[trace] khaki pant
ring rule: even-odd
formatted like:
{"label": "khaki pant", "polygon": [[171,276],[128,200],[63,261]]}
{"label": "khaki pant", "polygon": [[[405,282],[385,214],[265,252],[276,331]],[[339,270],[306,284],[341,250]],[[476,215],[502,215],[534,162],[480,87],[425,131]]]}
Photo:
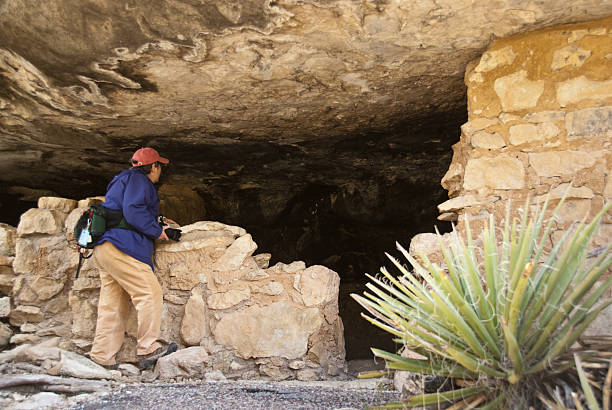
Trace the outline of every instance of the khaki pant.
{"label": "khaki pant", "polygon": [[95,362],[104,365],[110,365],[115,364],[115,356],[122,346],[129,309],[130,298],[137,312],[138,322],[138,332],[137,355],[144,355],[152,352],[161,346],[157,341],[160,333],[162,306],[162,289],[150,266],[120,251],[110,241],[94,247],[93,257],[99,270],[101,285],[95,336],[90,356]]}

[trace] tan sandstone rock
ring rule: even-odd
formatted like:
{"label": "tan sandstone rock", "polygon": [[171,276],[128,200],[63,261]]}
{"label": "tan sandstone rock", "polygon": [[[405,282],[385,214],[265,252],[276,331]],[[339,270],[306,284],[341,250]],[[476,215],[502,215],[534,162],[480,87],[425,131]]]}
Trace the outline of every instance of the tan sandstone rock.
{"label": "tan sandstone rock", "polygon": [[64,212],[53,209],[46,209],[32,208],[21,215],[17,230],[17,236],[23,236],[31,234],[57,234],[62,232],[64,222],[67,216]]}
{"label": "tan sandstone rock", "polygon": [[184,341],[186,345],[199,345],[201,339],[209,335],[208,315],[207,314],[206,304],[203,298],[203,291],[199,288],[194,288],[189,299],[185,305],[184,314],[182,319],[180,332],[182,340]]}
{"label": "tan sandstone rock", "polygon": [[251,294],[248,288],[242,289],[233,289],[226,292],[216,293],[208,296],[207,300],[208,308],[220,310],[229,308],[238,304],[250,298]]}
{"label": "tan sandstone rock", "polygon": [[549,177],[571,175],[582,169],[588,168],[592,166],[606,154],[602,151],[589,152],[577,151],[547,151],[549,152],[529,153],[529,162],[531,166],[535,171],[538,176]]}
{"label": "tan sandstone rock", "polygon": [[528,74],[526,70],[521,70],[513,74],[497,79],[494,84],[494,89],[500,99],[503,110],[509,112],[522,110],[532,108],[537,105],[538,101],[544,90],[544,81],[540,80],[533,81],[528,79]]}
{"label": "tan sandstone rock", "polygon": [[251,256],[258,247],[252,239],[249,233],[238,238],[230,245],[219,259],[214,264],[213,269],[219,271],[229,271],[238,269],[247,257]]}
{"label": "tan sandstone rock", "polygon": [[340,280],[339,275],[335,272],[321,265],[317,265],[306,268],[302,273],[300,277],[298,289],[306,306],[315,306],[332,301],[338,295]]}
{"label": "tan sandstone rock", "polygon": [[470,159],[466,165],[463,186],[465,190],[475,190],[483,188],[498,189],[520,189],[526,186],[525,175],[525,171],[521,161],[504,154],[492,158],[480,158]]}
{"label": "tan sandstone rock", "polygon": [[318,309],[314,308],[303,308],[285,301],[281,301],[265,306],[254,306],[223,316],[213,331],[217,343],[236,349],[238,355],[244,359],[255,357],[265,357],[276,356],[288,359],[294,359],[302,357],[306,353],[308,344],[308,337],[322,325],[322,318]]}
{"label": "tan sandstone rock", "polygon": [[612,97],[612,80],[604,81],[590,80],[585,76],[581,76],[562,82],[557,85],[557,99],[561,106],[563,107],[580,102],[584,100],[603,100]]}
{"label": "tan sandstone rock", "polygon": [[53,209],[68,213],[77,207],[77,201],[70,199],[58,197],[40,197],[38,200],[38,208],[43,209]]}
{"label": "tan sandstone rock", "polygon": [[167,379],[173,379],[179,377],[183,377],[192,378],[197,377],[201,378],[205,373],[209,367],[209,356],[205,348],[200,346],[194,346],[183,349],[164,357],[160,358],[157,363],[157,371],[159,371],[159,376],[162,380]]}

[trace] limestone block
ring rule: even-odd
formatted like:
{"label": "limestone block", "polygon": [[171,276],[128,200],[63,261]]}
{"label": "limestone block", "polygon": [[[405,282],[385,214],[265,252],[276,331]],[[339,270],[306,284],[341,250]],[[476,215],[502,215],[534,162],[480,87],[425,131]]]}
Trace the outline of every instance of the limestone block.
{"label": "limestone block", "polygon": [[560,70],[566,66],[570,66],[575,68],[582,66],[587,59],[591,56],[592,52],[589,50],[574,45],[570,45],[554,51],[551,66],[551,70],[556,71]]}
{"label": "limestone block", "polygon": [[59,375],[88,379],[108,379],[112,378],[111,373],[103,367],[99,365],[87,358],[72,352],[61,350],[61,357],[58,372]]}
{"label": "limestone block", "polygon": [[555,123],[564,120],[566,114],[565,111],[541,111],[537,112],[527,113],[523,118],[523,120],[532,123]]}
{"label": "limestone block", "polygon": [[286,264],[279,262],[266,270],[273,273],[281,273],[292,274],[300,271],[305,269],[307,267],[303,261],[295,261],[289,264]]}
{"label": "limestone block", "polygon": [[612,80],[605,81],[589,80],[584,76],[580,76],[557,84],[556,89],[557,100],[562,107],[577,103],[586,99],[595,100],[603,100],[612,97]]}
{"label": "limestone block", "polygon": [[504,139],[497,133],[490,133],[483,131],[475,133],[470,140],[472,146],[476,148],[494,149],[498,149],[502,148],[506,146]]}
{"label": "limestone block", "polygon": [[518,145],[523,144],[529,142],[540,140],[540,136],[538,134],[536,125],[530,124],[519,124],[513,126],[509,128],[510,139],[510,143],[514,145]]}
{"label": "limestone block", "polygon": [[261,374],[268,377],[273,380],[278,381],[284,380],[291,377],[292,373],[290,370],[270,364],[263,364],[259,366],[259,370]]}
{"label": "limestone block", "polygon": [[253,290],[258,293],[262,293],[267,295],[274,296],[279,295],[283,293],[284,289],[283,285],[281,283],[272,281],[273,282],[269,282],[262,286],[256,287]]}
{"label": "limestone block", "polygon": [[257,247],[250,234],[245,234],[237,239],[229,246],[221,257],[217,260],[213,266],[213,269],[219,271],[226,271],[235,270],[239,268],[247,257],[251,256]]}
{"label": "limestone block", "polygon": [[9,344],[10,340],[13,335],[13,332],[10,326],[7,324],[0,322],[0,350],[2,350]]}
{"label": "limestone block", "polygon": [[96,290],[100,288],[100,279],[96,277],[96,278],[85,277],[79,276],[79,278],[75,279],[72,285],[71,289],[73,292],[80,291],[85,291]]}
{"label": "limestone block", "polygon": [[10,313],[9,318],[10,323],[15,326],[19,326],[27,322],[33,323],[37,323],[43,320],[43,314],[40,308],[35,306],[23,305],[19,305],[14,308]]}
{"label": "limestone block", "polygon": [[466,123],[461,126],[462,133],[467,136],[471,135],[478,131],[483,130],[491,126],[498,124],[500,122],[495,118],[478,117],[478,118],[472,119]]}
{"label": "limestone block", "polygon": [[266,306],[253,306],[223,316],[213,331],[217,343],[236,349],[239,356],[245,359],[253,357],[283,357],[287,359],[297,359],[303,357],[307,350],[309,336],[319,328],[323,320],[318,308],[302,308],[285,301],[279,301]]}
{"label": "limestone block", "polygon": [[296,375],[297,380],[302,381],[313,381],[318,380],[320,379],[319,372],[313,369],[304,369],[297,372]]}
{"label": "limestone block", "polygon": [[35,273],[40,276],[47,276],[60,281],[65,281],[67,277],[75,274],[78,261],[78,254],[75,250],[68,247],[64,235],[55,235],[53,236],[29,237],[18,237],[16,245],[16,254],[13,264],[13,269],[16,274],[20,274]]}
{"label": "limestone block", "polygon": [[13,410],[40,409],[62,408],[69,407],[65,397],[60,394],[49,392],[41,392],[32,395],[20,402],[16,403],[9,407]]}
{"label": "limestone block", "polygon": [[518,145],[545,140],[553,137],[559,134],[559,128],[554,123],[544,122],[545,123],[531,124],[517,124],[509,128],[510,138],[510,143],[514,145]]}
{"label": "limestone block", "polygon": [[208,364],[210,360],[208,353],[204,347],[198,346],[194,346],[179,350],[167,356],[160,358],[157,363],[157,371],[159,371],[159,376],[162,380],[173,379],[178,377],[197,378],[202,378],[209,367]]}
{"label": "limestone block", "polygon": [[464,172],[464,168],[460,163],[453,161],[450,166],[448,170],[443,177],[441,181],[442,186],[449,191],[449,195],[451,198],[457,194],[458,194],[461,189],[461,184]]}
{"label": "limestone block", "polygon": [[245,275],[241,277],[242,280],[253,281],[257,281],[269,278],[270,275],[263,269],[257,269],[253,270],[249,270]]}
{"label": "limestone block", "polygon": [[581,151],[550,151],[546,152],[532,153],[528,154],[529,163],[539,177],[547,177],[571,175],[582,169],[590,168],[602,159],[606,155],[604,151],[585,152]]}
{"label": "limestone block", "polygon": [[20,344],[24,344],[29,345],[34,343],[38,343],[40,341],[40,337],[34,334],[16,334],[11,337],[10,342],[12,344],[18,345]]}
{"label": "limestone block", "polygon": [[53,278],[48,277],[38,276],[30,285],[31,287],[38,296],[39,300],[49,300],[54,296],[61,292],[64,287],[64,283]]}
{"label": "limestone block", "polygon": [[339,289],[340,279],[338,274],[332,270],[320,265],[314,265],[304,270],[301,275],[298,287],[305,305],[309,307],[324,304],[336,300],[338,295]]}
{"label": "limestone block", "polygon": [[571,141],[579,138],[604,136],[608,134],[612,131],[612,106],[606,106],[606,107],[586,109],[568,113],[565,119],[565,123],[567,132],[567,139]]}
{"label": "limestone block", "polygon": [[77,201],[70,199],[58,197],[40,197],[38,200],[38,208],[43,209],[53,209],[68,213],[77,207]]}
{"label": "limestone block", "polygon": [[495,69],[502,66],[508,65],[512,63],[516,57],[516,54],[513,50],[511,46],[507,46],[498,50],[490,51],[485,52],[482,56],[479,63],[474,70],[476,72],[487,72]]}
{"label": "limestone block", "polygon": [[16,233],[17,229],[11,225],[0,223],[0,256],[9,257],[15,255]]}
{"label": "limestone block", "polygon": [[302,360],[293,360],[295,361],[291,361],[288,365],[288,367],[292,369],[297,370],[303,369],[306,365],[306,363]]}
{"label": "limestone block", "polygon": [[464,177],[463,187],[467,190],[475,190],[483,188],[498,189],[520,189],[525,187],[525,171],[521,161],[507,155],[500,155],[494,158],[474,158],[469,160],[466,166],[466,171]]}
{"label": "limestone block", "polygon": [[199,345],[202,338],[209,336],[209,329],[207,311],[203,296],[203,291],[199,288],[194,288],[191,293],[191,295],[185,306],[184,314],[181,322],[180,335],[187,346],[195,345]]}
{"label": "limestone block", "polygon": [[527,78],[527,71],[522,70],[504,77],[498,78],[494,83],[494,89],[500,100],[503,110],[507,112],[517,111],[535,107],[544,90],[544,81],[540,80],[532,81]]}
{"label": "limestone block", "polygon": [[106,197],[102,196],[97,196],[95,197],[89,197],[78,201],[77,206],[78,208],[82,208],[86,209],[93,205],[98,205],[104,202]]}
{"label": "limestone block", "polygon": [[94,335],[97,316],[97,308],[91,303],[98,299],[92,300],[92,296],[88,295],[82,298],[77,297],[75,293],[71,293],[69,297],[69,305],[72,316],[72,333],[75,338],[92,339]]}
{"label": "limestone block", "polygon": [[249,299],[251,295],[249,288],[243,289],[234,289],[227,292],[216,293],[211,295],[207,298],[207,303],[209,308],[220,310],[229,308],[236,305],[245,300]]}
{"label": "limestone block", "polygon": [[46,209],[32,208],[21,215],[17,230],[17,236],[23,236],[31,234],[57,234],[62,232],[64,222],[67,216],[64,212],[52,209]]}
{"label": "limestone block", "polygon": [[11,299],[8,297],[4,297],[0,298],[0,318],[3,318],[8,317],[11,311]]}
{"label": "limestone block", "polygon": [[23,361],[33,363],[38,365],[45,361],[59,361],[61,358],[61,349],[55,346],[47,346],[43,344],[39,344],[34,346],[30,346],[23,350],[19,352],[14,361]]}
{"label": "limestone block", "polygon": [[[207,248],[221,247],[224,248],[228,246],[234,242],[234,236],[231,232],[225,231],[215,231],[191,230],[182,234],[179,242],[170,241],[160,242],[156,242],[156,250],[160,252],[182,252],[192,250],[197,250]],[[180,231],[183,231],[182,226]]]}
{"label": "limestone block", "polygon": [[246,235],[247,232],[241,227],[228,225],[219,222],[211,221],[200,221],[189,225],[181,226],[181,231],[186,234],[192,231],[225,231],[231,233],[235,237],[240,237]]}
{"label": "limestone block", "polygon": [[271,254],[269,253],[264,253],[262,254],[254,255],[253,257],[258,267],[262,269],[265,269],[269,267],[269,262],[271,258]]}
{"label": "limestone block", "polygon": [[563,196],[567,194],[566,199],[589,199],[593,198],[594,194],[592,190],[586,186],[578,187],[571,187],[569,183],[564,183],[549,191],[549,193],[545,195],[541,195],[536,198],[537,202],[543,203],[544,200],[548,197],[550,201],[562,198]]}
{"label": "limestone block", "polygon": [[438,209],[440,213],[458,211],[465,208],[474,206],[485,205],[499,199],[497,196],[493,196],[485,198],[474,195],[469,194],[450,199],[441,204],[438,205]]}

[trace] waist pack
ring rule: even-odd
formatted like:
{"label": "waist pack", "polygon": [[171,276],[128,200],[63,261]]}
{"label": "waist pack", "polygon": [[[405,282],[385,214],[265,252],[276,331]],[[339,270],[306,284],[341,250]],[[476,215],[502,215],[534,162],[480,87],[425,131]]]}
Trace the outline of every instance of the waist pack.
{"label": "waist pack", "polygon": [[134,229],[125,219],[120,210],[110,210],[101,205],[92,205],[87,210],[82,213],[75,226],[73,232],[78,245],[79,261],[76,274],[77,279],[82,265],[83,259],[89,259],[93,254],[92,250],[97,242],[105,231],[113,228],[130,229]]}

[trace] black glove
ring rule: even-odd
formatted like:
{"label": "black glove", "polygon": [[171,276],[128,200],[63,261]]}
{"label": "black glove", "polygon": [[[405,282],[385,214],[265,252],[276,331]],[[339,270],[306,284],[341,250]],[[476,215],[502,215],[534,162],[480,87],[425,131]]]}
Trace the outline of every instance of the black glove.
{"label": "black glove", "polygon": [[179,229],[171,228],[167,228],[166,227],[165,232],[169,239],[173,240],[178,242],[180,239],[182,231]]}

